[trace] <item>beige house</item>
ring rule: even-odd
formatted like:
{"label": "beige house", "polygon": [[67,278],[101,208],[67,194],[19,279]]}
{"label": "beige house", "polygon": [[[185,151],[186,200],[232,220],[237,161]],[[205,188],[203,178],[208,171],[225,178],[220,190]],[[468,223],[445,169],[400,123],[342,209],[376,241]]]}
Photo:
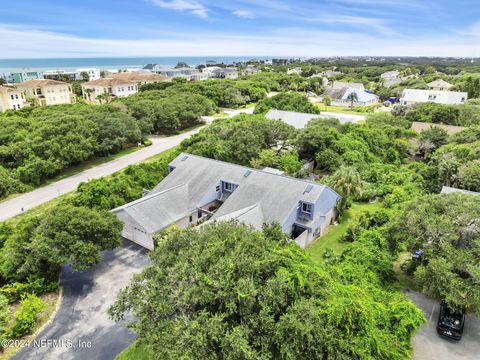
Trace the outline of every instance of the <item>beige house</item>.
{"label": "beige house", "polygon": [[63,82],[54,80],[42,79],[32,80],[23,82],[16,85],[18,90],[24,91],[27,100],[32,100],[36,102],[41,106],[45,106],[63,104],[70,104],[75,103],[75,96],[72,91],[70,84]]}
{"label": "beige house", "polygon": [[171,77],[163,76],[158,74],[142,72],[121,72],[119,73],[115,73],[108,76],[110,78],[125,81],[129,81],[134,83],[138,85],[138,86],[149,83],[154,83],[158,82],[171,81]]}
{"label": "beige house", "polygon": [[111,78],[104,78],[87,82],[81,84],[83,97],[87,102],[99,104],[108,102],[114,98],[126,97],[134,94],[138,92],[138,86],[136,82],[132,80],[127,80]]}
{"label": "beige house", "polygon": [[25,97],[23,91],[17,89],[13,87],[7,86],[0,86],[0,113],[10,109],[14,110],[18,110],[28,105]]}
{"label": "beige house", "polygon": [[427,84],[430,90],[441,91],[449,91],[453,86],[453,85],[441,79],[437,79],[437,80],[431,82]]}

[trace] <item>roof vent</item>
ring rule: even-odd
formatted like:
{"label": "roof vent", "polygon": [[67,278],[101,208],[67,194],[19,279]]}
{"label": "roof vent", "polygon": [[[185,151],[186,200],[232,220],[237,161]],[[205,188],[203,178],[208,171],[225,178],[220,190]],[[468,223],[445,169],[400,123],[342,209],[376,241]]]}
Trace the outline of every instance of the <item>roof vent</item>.
{"label": "roof vent", "polygon": [[186,155],[183,157],[182,157],[181,161],[186,161],[184,160],[188,159],[188,156]]}
{"label": "roof vent", "polygon": [[304,194],[307,193],[311,193],[309,192],[313,189],[313,185],[309,184],[311,185],[307,185],[306,190],[305,188]]}
{"label": "roof vent", "polygon": [[251,170],[247,170],[244,175],[244,177],[248,177],[252,172]]}

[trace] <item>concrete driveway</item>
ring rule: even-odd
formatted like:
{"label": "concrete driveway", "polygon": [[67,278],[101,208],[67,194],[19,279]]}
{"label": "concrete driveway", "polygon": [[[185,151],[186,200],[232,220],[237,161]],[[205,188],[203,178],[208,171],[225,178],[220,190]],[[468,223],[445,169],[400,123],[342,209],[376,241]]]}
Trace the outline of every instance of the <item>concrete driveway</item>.
{"label": "concrete driveway", "polygon": [[69,267],[65,267],[62,276],[61,281],[64,288],[64,296],[59,310],[51,323],[39,335],[36,340],[45,342],[41,346],[24,348],[13,359],[38,359],[49,360],[72,359],[105,360],[112,359],[120,352],[129,345],[134,336],[125,326],[125,323],[116,323],[108,318],[107,311],[109,307],[115,300],[119,290],[128,285],[133,274],[139,272],[150,263],[145,249],[129,241],[124,240],[124,245],[112,251],[105,251],[101,263],[91,270],[73,273]]}
{"label": "concrete driveway", "polygon": [[440,337],[436,331],[436,326],[439,313],[440,303],[422,294],[414,292],[408,292],[406,295],[422,310],[428,322],[422,326],[413,339],[413,345],[414,349],[413,360],[475,360],[480,359],[480,319],[471,315],[467,316],[463,335],[461,340],[458,342]]}

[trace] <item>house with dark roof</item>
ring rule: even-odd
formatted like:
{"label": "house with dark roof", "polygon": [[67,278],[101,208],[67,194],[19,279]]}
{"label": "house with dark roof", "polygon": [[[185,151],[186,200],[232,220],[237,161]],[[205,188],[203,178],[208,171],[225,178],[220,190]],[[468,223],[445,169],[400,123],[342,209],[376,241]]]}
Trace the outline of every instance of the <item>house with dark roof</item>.
{"label": "house with dark roof", "polygon": [[283,231],[304,248],[315,239],[324,234],[336,217],[336,206],[342,197],[327,186],[304,180],[293,178],[268,170],[259,170],[189,154],[182,153],[169,164],[169,173],[155,188],[142,198],[112,210],[124,224],[122,236],[152,250],[154,246],[153,238],[154,234],[172,225],[184,228],[206,222],[210,223],[218,221],[237,221],[248,225],[259,230],[264,224],[279,223]]}

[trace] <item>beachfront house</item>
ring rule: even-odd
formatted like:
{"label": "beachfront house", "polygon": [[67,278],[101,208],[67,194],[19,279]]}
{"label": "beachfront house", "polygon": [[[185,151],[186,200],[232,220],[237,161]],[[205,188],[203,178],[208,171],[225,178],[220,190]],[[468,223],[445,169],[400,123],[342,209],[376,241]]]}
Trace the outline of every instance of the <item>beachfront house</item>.
{"label": "beachfront house", "polygon": [[37,105],[44,106],[63,104],[71,104],[76,102],[76,98],[72,91],[71,85],[67,83],[60,81],[45,79],[41,79],[37,80],[32,80],[23,82],[15,85],[17,89],[23,91],[27,99]]}
{"label": "beachfront house", "polygon": [[336,206],[341,198],[337,193],[327,186],[278,174],[267,170],[259,170],[188,154],[182,153],[169,164],[169,174],[151,191],[142,198],[112,210],[124,224],[122,236],[144,247],[152,250],[154,246],[153,238],[154,234],[172,225],[184,228],[206,222],[211,223],[217,221],[235,221],[246,224],[256,229],[261,229],[264,224],[279,223],[285,233],[297,242],[301,247],[305,247],[315,239],[323,235],[336,217]]}

